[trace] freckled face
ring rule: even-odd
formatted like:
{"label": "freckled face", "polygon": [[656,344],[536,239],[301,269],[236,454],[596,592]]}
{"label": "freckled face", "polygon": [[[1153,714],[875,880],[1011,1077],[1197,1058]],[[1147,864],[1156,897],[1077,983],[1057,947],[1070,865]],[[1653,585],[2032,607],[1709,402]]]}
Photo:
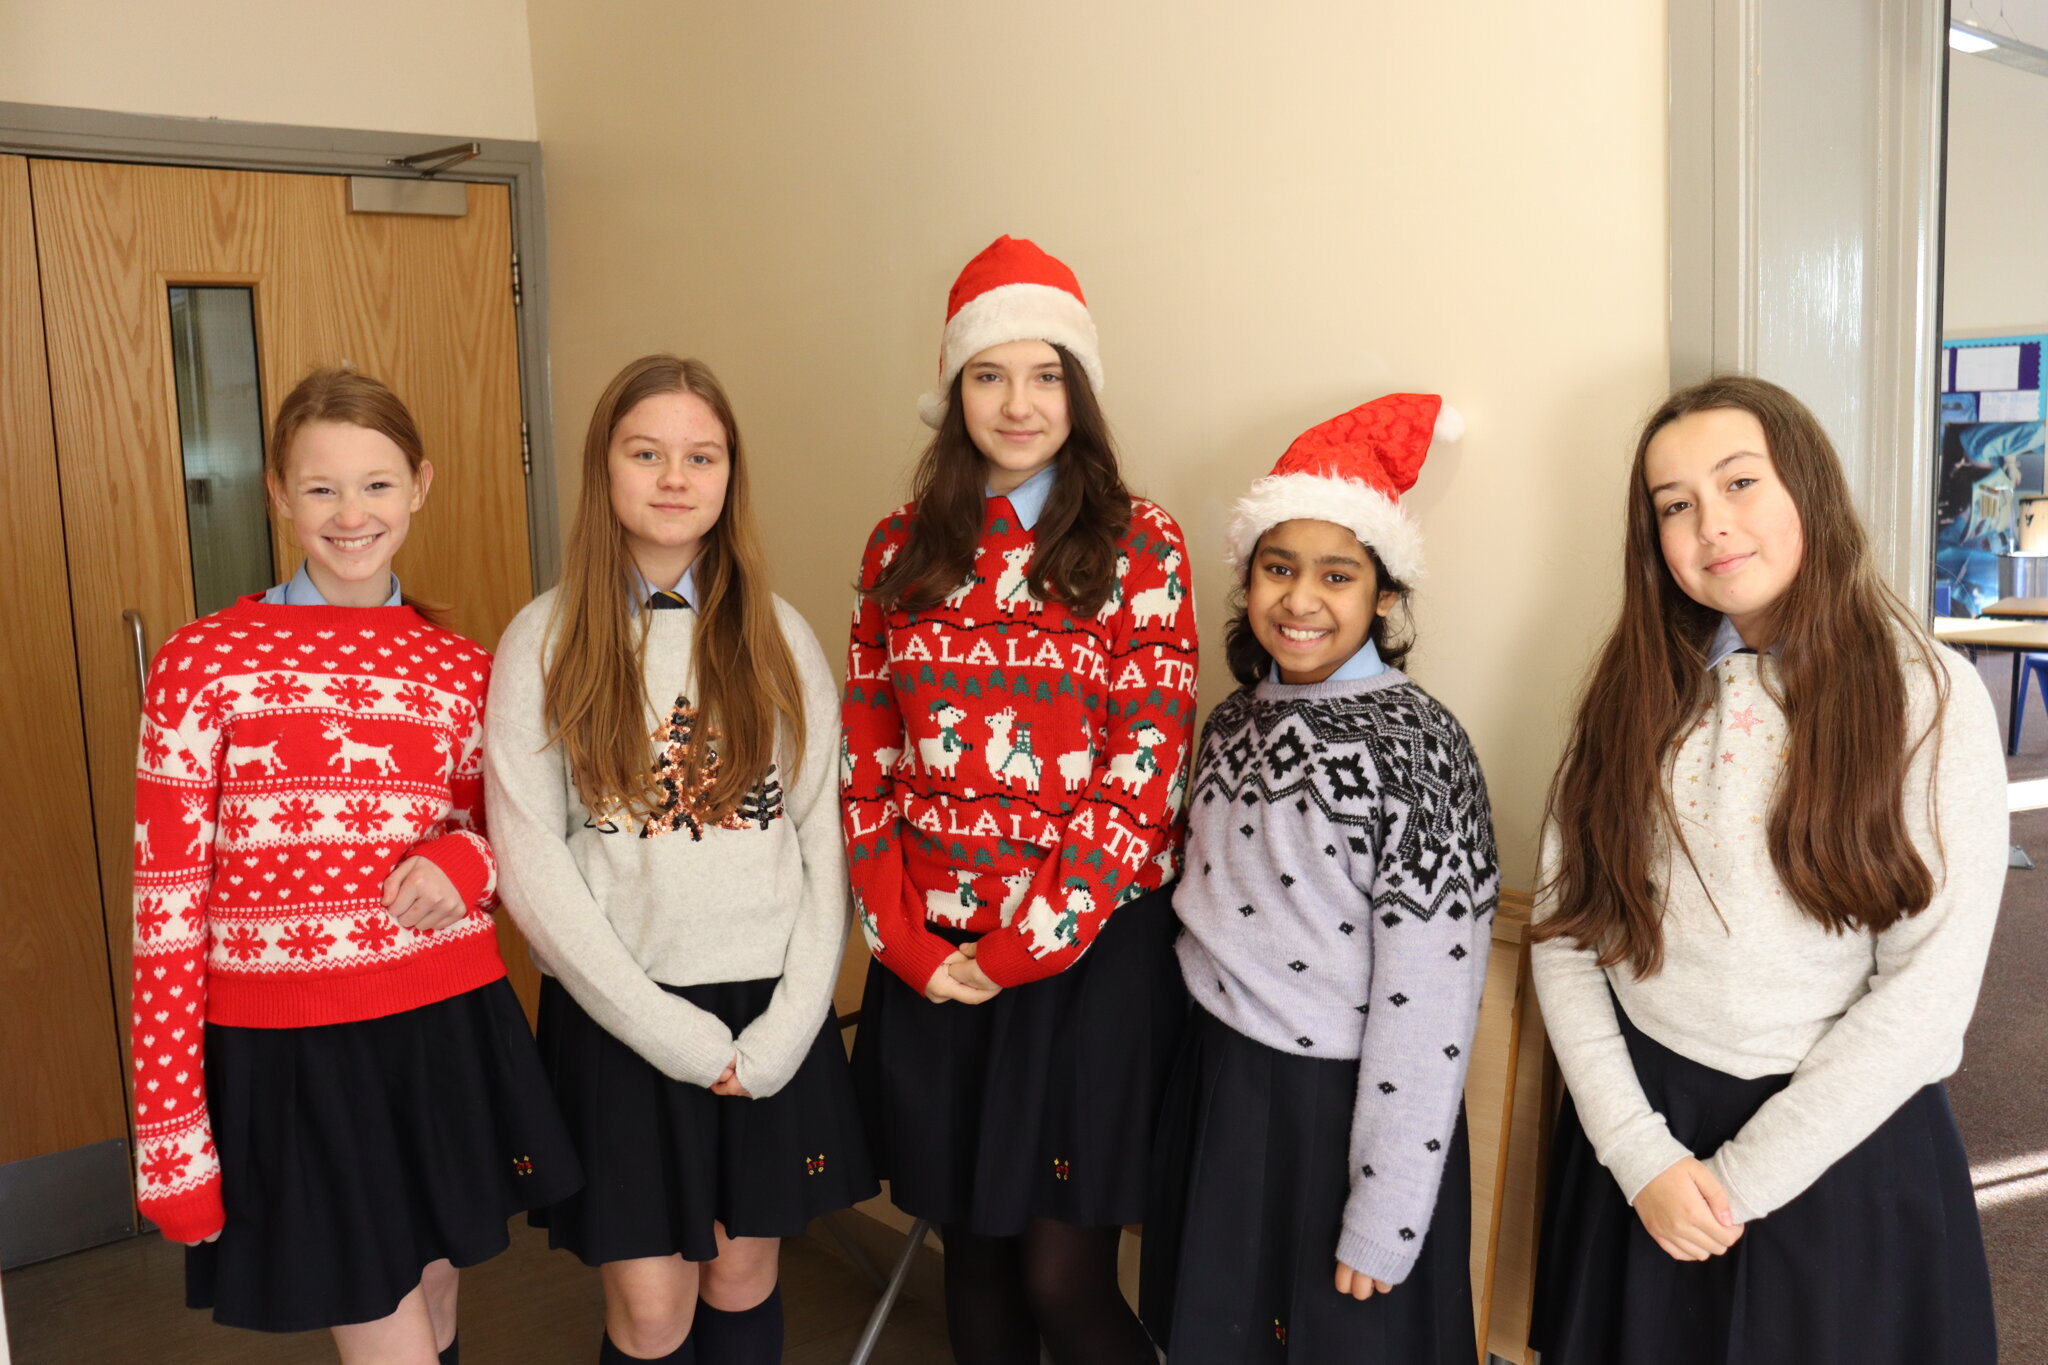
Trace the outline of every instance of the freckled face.
{"label": "freckled face", "polygon": [[1374,619],[1387,615],[1397,600],[1396,592],[1382,591],[1369,553],[1348,528],[1321,520],[1291,520],[1269,529],[1261,538],[1254,555],[1246,591],[1247,616],[1255,637],[1277,664],[1282,682],[1297,685],[1323,681],[1366,643]]}
{"label": "freckled face", "polygon": [[1760,422],[1741,409],[1710,409],[1680,417],[1657,432],[1646,451],[1645,479],[1658,525],[1662,554],[1676,584],[1693,600],[1727,615],[1750,646],[1760,648],[1771,645],[1770,614],[1798,574],[1803,558],[1803,531],[1797,507],[1772,458]]}
{"label": "freckled face", "polygon": [[388,599],[391,563],[408,535],[411,516],[423,505],[434,474],[429,461],[412,471],[405,453],[383,433],[344,422],[311,422],[292,438],[283,461],[283,475],[266,479],[277,515],[289,522],[308,561],[308,574],[327,603],[339,606],[378,606]]}

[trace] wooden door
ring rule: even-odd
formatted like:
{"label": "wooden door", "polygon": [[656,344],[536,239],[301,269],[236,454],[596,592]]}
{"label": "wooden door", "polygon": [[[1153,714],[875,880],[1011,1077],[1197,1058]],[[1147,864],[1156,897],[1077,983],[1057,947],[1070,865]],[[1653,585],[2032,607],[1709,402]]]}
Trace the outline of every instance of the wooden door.
{"label": "wooden door", "polygon": [[[489,646],[532,593],[522,454],[507,190],[470,184],[464,218],[351,214],[345,177],[37,160],[31,170],[54,416],[108,950],[123,1035],[128,1025],[133,767],[138,718],[137,647],[123,612],[138,612],[148,651],[195,613],[169,297],[174,286],[246,285],[250,290],[264,422],[309,368],[345,362],[388,383],[412,408],[438,477],[395,567],[411,597],[449,607],[455,628]],[[538,981],[514,929],[500,917],[501,947],[530,1014]],[[275,577],[288,576],[299,558],[287,535],[277,539]]]}
{"label": "wooden door", "polygon": [[71,621],[64,605],[69,595],[30,206],[28,162],[0,155],[0,435],[0,698],[0,751],[8,755],[14,798],[0,827],[0,872],[7,946],[0,963],[0,1164],[127,1138],[113,993],[109,985]]}

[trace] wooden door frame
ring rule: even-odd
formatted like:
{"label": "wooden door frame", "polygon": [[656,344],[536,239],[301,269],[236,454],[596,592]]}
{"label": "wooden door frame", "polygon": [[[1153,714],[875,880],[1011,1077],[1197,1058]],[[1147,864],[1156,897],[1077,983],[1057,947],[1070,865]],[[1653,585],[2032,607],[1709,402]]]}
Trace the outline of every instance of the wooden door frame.
{"label": "wooden door frame", "polygon": [[551,586],[559,575],[561,514],[555,470],[548,334],[548,267],[542,153],[539,142],[416,133],[383,132],[146,115],[0,101],[0,152],[36,157],[279,172],[417,179],[416,173],[386,165],[387,159],[464,141],[478,141],[482,153],[437,179],[506,186],[510,197],[512,242],[519,273],[517,323],[521,413],[528,451],[527,493],[529,557],[535,594]]}

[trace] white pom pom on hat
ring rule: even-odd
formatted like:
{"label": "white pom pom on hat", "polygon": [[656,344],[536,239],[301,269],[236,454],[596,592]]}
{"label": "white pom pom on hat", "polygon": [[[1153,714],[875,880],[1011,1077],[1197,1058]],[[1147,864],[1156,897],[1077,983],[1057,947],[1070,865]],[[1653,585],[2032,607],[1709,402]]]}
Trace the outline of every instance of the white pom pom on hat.
{"label": "white pom pom on hat", "polygon": [[1079,362],[1098,392],[1104,384],[1096,330],[1076,276],[1067,266],[1029,241],[1004,235],[968,261],[950,290],[937,388],[919,397],[920,419],[935,429],[942,423],[953,380],[975,353],[1015,340],[1041,340],[1064,347]]}
{"label": "white pom pom on hat", "polygon": [[1324,520],[1346,527],[1377,554],[1391,577],[1413,585],[1425,572],[1421,528],[1399,503],[1400,495],[1412,487],[1432,442],[1455,443],[1466,430],[1462,415],[1433,394],[1393,394],[1366,402],[1297,436],[1267,476],[1257,481],[1233,507],[1227,533],[1229,563],[1242,572],[1261,537],[1272,526],[1294,519]]}

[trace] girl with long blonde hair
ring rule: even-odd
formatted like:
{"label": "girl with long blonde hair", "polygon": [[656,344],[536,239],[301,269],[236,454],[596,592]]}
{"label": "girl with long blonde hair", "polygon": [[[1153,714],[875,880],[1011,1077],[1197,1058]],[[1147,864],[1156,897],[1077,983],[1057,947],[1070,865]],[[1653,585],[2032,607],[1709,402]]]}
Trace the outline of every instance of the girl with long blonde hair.
{"label": "girl with long blonde hair", "polygon": [[830,1000],[848,927],[845,867],[836,824],[836,682],[808,625],[770,590],[749,504],[749,467],[730,402],[701,362],[653,354],[626,365],[599,398],[584,441],[582,494],[561,583],[524,609],[505,632],[490,701],[488,787],[504,850],[502,894],[541,965],[540,1047],[590,1180],[584,1190],[535,1215],[552,1242],[600,1269],[607,1309],[600,1360],[775,1362],[781,1354],[778,1239],[874,1193]]}

